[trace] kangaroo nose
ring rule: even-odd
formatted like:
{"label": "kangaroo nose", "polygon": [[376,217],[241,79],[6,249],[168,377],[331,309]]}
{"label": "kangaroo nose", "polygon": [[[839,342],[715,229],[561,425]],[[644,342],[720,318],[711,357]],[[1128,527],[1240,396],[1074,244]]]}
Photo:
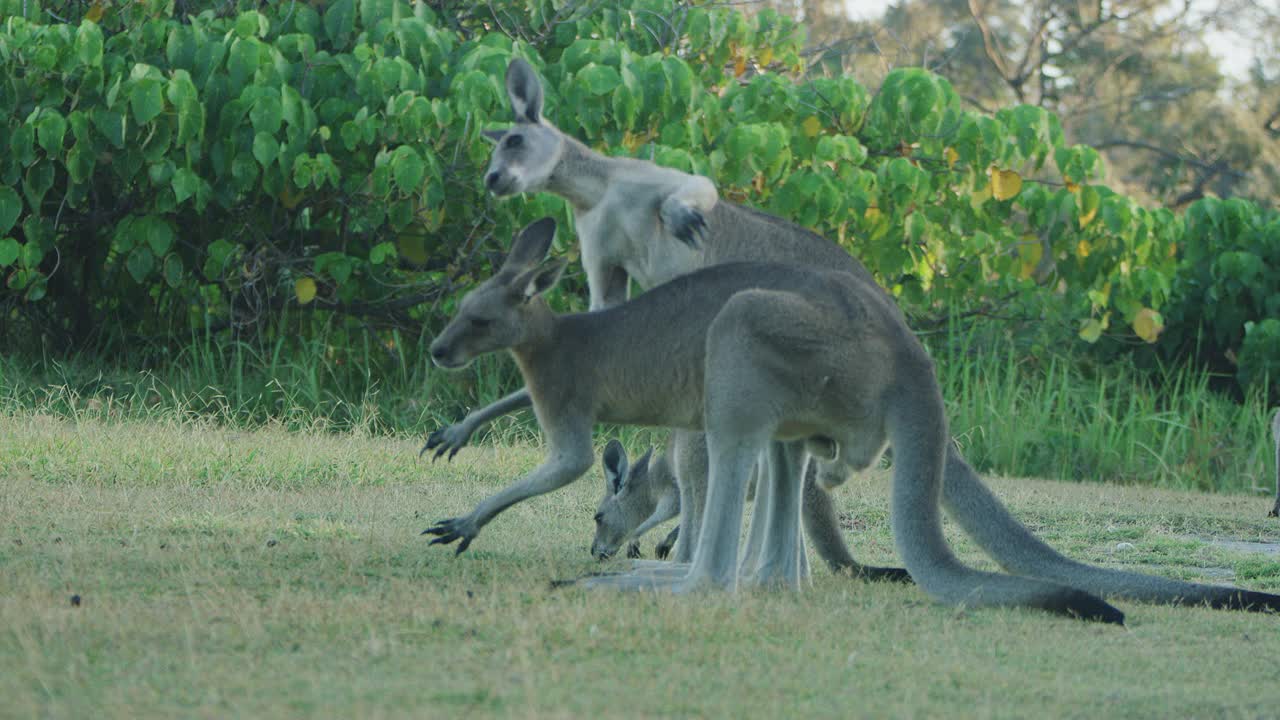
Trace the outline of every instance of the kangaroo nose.
{"label": "kangaroo nose", "polygon": [[486,175],[485,180],[486,187],[491,190],[495,188],[500,178],[499,173],[495,172],[491,172]]}
{"label": "kangaroo nose", "polygon": [[432,357],[438,361],[444,359],[448,352],[446,348],[433,343],[429,350]]}

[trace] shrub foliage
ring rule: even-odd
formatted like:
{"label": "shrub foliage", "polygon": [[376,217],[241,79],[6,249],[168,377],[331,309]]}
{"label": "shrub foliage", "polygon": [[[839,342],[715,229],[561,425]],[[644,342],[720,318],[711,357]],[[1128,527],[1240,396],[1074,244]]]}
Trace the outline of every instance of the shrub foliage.
{"label": "shrub foliage", "polygon": [[[714,178],[725,197],[765,208],[836,239],[867,264],[924,329],[957,317],[1023,319],[1046,340],[1156,345],[1169,357],[1195,353],[1257,385],[1276,375],[1280,336],[1280,218],[1243,201],[1202,199],[1183,215],[1143,206],[1108,188],[1098,152],[1066,142],[1056,117],[1035,106],[1009,107],[991,116],[965,109],[946,79],[912,67],[896,70],[874,92],[851,77],[827,77],[806,65],[801,28],[767,9],[749,16],[719,4],[648,0],[604,4],[518,0],[484,3],[385,0],[229,1],[219,3],[0,0],[0,329],[8,336],[70,349],[97,341],[181,343],[198,333],[280,336],[377,332],[381,326],[432,328],[458,290],[486,271],[516,227],[543,214],[571,221],[561,200],[542,195],[496,204],[479,183],[489,152],[480,130],[510,121],[502,77],[511,56],[526,57],[544,77],[548,118],[601,151],[642,157]],[[564,232],[560,249],[573,254],[572,234]]]}

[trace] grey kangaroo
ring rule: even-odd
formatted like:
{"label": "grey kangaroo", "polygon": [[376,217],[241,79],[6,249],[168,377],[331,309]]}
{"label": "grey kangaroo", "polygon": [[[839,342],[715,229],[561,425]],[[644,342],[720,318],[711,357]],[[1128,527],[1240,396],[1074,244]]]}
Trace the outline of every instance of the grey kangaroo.
{"label": "grey kangaroo", "polygon": [[1277,410],[1272,420],[1271,427],[1272,437],[1275,448],[1276,480],[1276,498],[1272,508],[1267,516],[1274,517],[1280,516],[1280,409]]}
{"label": "grey kangaroo", "polygon": [[[544,191],[565,197],[572,206],[590,293],[590,309],[598,310],[627,300],[630,278],[647,289],[704,266],[743,261],[790,263],[845,271],[870,284],[875,282],[867,270],[840,247],[805,229],[759,211],[721,201],[711,180],[635,159],[605,157],[560,131],[542,117],[543,89],[530,64],[517,58],[507,67],[506,86],[517,124],[506,131],[485,133],[496,145],[485,179],[486,186],[498,196]],[[817,466],[812,463],[806,473],[804,520],[806,535],[829,567],[869,579],[910,580],[902,568],[881,568],[861,566],[850,553],[841,534],[833,503],[813,478]],[[475,431],[495,418],[530,404],[529,394],[522,389],[469,414],[460,422],[432,433],[423,449],[452,458]],[[677,560],[689,562],[705,496],[705,463],[692,462],[691,472],[701,468],[702,476],[689,476],[681,486],[682,514]]]}
{"label": "grey kangaroo", "polygon": [[[683,476],[704,484],[707,476],[707,461],[705,435],[676,431],[668,438],[666,451],[652,458],[652,447],[634,463],[630,463],[625,450],[617,440],[610,440],[602,454],[601,462],[605,480],[605,493],[595,514],[596,531],[591,548],[592,555],[602,560],[612,557],[627,542],[627,558],[637,558],[642,556],[637,541],[652,528],[676,516],[680,511],[679,479],[673,467],[678,462],[684,466]],[[839,475],[845,468],[813,463],[818,471],[805,473],[803,503],[820,502],[829,497],[823,487],[834,487],[844,480]],[[668,557],[679,534],[678,525],[654,549],[659,560]],[[871,568],[879,571],[878,579],[908,582],[910,578],[904,570]],[[824,529],[805,526],[810,538],[824,538]],[[746,497],[751,500],[755,480],[754,475]],[[805,522],[809,524],[812,514],[805,514]],[[835,539],[826,542],[842,542],[837,534]],[[833,565],[834,572],[845,567]],[[836,478],[821,477],[828,474],[835,474]]]}
{"label": "grey kangaroo", "polygon": [[[515,502],[557,489],[581,476],[592,464],[591,428],[598,421],[704,430],[711,464],[707,506],[692,562],[678,577],[634,575],[594,578],[599,584],[686,592],[706,587],[732,590],[738,586],[738,552],[747,478],[763,452],[770,466],[757,491],[757,503],[765,502],[764,541],[752,578],[758,584],[800,585],[800,464],[807,451],[862,469],[872,464],[889,444],[894,448],[891,521],[895,545],[913,579],[935,600],[951,605],[1031,607],[1082,618],[1121,623],[1124,615],[1096,594],[1258,610],[1280,610],[1280,596],[1091,567],[1054,554],[1002,508],[958,454],[949,438],[942,399],[931,361],[892,299],[878,286],[848,273],[778,264],[738,263],[706,268],[663,285],[621,305],[594,313],[555,315],[540,296],[560,279],[564,261],[543,262],[555,231],[550,218],[531,224],[517,237],[501,270],[462,299],[457,315],[431,344],[432,359],[443,368],[460,368],[482,354],[507,349],[519,365],[548,445],[547,459],[525,478],[486,500],[469,515],[441,521],[423,532],[437,536],[431,544],[459,542],[458,553],[466,549],[486,523]],[[940,502],[983,547],[1018,576],[978,571],[959,563],[941,534]],[[1012,534],[1045,550],[993,547],[990,540]],[[964,492],[946,491],[943,474]],[[1040,563],[1046,551],[1059,562]]]}
{"label": "grey kangaroo", "polygon": [[[601,560],[613,557],[625,542],[629,559],[641,557],[638,540],[652,528],[678,515],[680,511],[679,490],[667,451],[653,459],[651,447],[633,463],[620,442],[613,438],[605,447],[601,460],[605,481],[605,492],[594,517],[596,531],[591,547],[591,554]],[[678,532],[678,527],[657,546],[655,553],[660,560],[668,556]],[[674,439],[669,439],[667,448],[673,448]]]}

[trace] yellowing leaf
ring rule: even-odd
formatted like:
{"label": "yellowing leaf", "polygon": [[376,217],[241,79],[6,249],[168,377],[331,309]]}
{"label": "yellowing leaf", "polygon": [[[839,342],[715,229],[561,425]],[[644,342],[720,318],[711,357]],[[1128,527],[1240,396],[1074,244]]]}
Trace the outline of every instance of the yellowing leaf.
{"label": "yellowing leaf", "polygon": [[84,19],[89,20],[95,23],[100,23],[101,20],[105,13],[105,8],[102,2],[100,0],[92,5],[89,10],[85,12]]}
{"label": "yellowing leaf", "polygon": [[980,190],[974,191],[971,195],[970,202],[972,207],[976,209],[982,205],[992,197],[992,188],[991,184],[988,184]]}
{"label": "yellowing leaf", "polygon": [[1022,240],[1018,245],[1018,253],[1021,259],[1025,262],[1038,263],[1042,257],[1044,248],[1037,237],[1029,234],[1023,236]]}
{"label": "yellowing leaf", "polygon": [[1096,342],[1099,338],[1104,328],[1101,322],[1097,319],[1088,319],[1079,332],[1079,337],[1091,344]]}
{"label": "yellowing leaf", "polygon": [[428,258],[426,248],[425,237],[422,235],[411,235],[408,234],[400,236],[397,240],[397,249],[401,257],[416,265],[422,265],[426,263]]}
{"label": "yellowing leaf", "polygon": [[810,116],[802,122],[802,129],[806,137],[812,138],[818,135],[821,129],[821,123],[816,116]]}
{"label": "yellowing leaf", "polygon": [[1080,186],[1074,183],[1067,179],[1065,186],[1068,192],[1075,193],[1079,190]]}
{"label": "yellowing leaf", "polygon": [[1133,326],[1135,333],[1147,343],[1155,343],[1164,328],[1162,316],[1157,312],[1149,308],[1142,308],[1134,317]]}
{"label": "yellowing leaf", "polygon": [[295,283],[295,294],[300,304],[306,305],[315,298],[317,291],[317,287],[314,279],[305,277],[298,279]]}
{"label": "yellowing leaf", "polygon": [[1022,262],[1019,275],[1021,279],[1031,279],[1043,255],[1043,247],[1036,235],[1026,235],[1018,245],[1017,249],[1019,257]]}
{"label": "yellowing leaf", "polygon": [[1079,223],[1081,228],[1085,227],[1096,217],[1100,203],[1100,195],[1094,186],[1084,186],[1078,196],[1079,206]]}
{"label": "yellowing leaf", "polygon": [[735,60],[734,73],[735,77],[741,76],[746,70],[746,56],[738,56]]}
{"label": "yellowing leaf", "polygon": [[882,212],[877,207],[871,206],[866,209],[864,213],[864,218],[873,223],[878,221],[882,217]]}
{"label": "yellowing leaf", "polygon": [[760,52],[759,59],[759,64],[766,67],[772,60],[774,56],[774,51],[772,47],[767,47]]}
{"label": "yellowing leaf", "polygon": [[1077,256],[1081,259],[1087,258],[1091,252],[1092,246],[1087,239],[1081,239],[1078,243],[1076,248]]}
{"label": "yellowing leaf", "polygon": [[1022,179],[1016,172],[1009,170],[1000,170],[993,167],[991,173],[992,196],[997,200],[1008,200],[1018,195],[1022,186]]}
{"label": "yellowing leaf", "polygon": [[947,147],[944,153],[949,169],[953,168],[955,163],[959,160],[959,153],[952,147]]}
{"label": "yellowing leaf", "polygon": [[286,182],[285,186],[279,194],[279,198],[286,209],[294,209],[304,197],[302,191],[296,191]]}

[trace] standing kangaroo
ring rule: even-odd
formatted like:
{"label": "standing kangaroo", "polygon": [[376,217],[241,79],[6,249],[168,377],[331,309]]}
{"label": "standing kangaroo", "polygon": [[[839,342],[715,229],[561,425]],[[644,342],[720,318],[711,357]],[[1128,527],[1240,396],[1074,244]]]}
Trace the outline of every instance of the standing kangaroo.
{"label": "standing kangaroo", "polygon": [[1280,516],[1280,409],[1277,409],[1271,424],[1271,430],[1275,451],[1276,479],[1276,498],[1272,508],[1267,516],[1274,517]]}
{"label": "standing kangaroo", "polygon": [[[634,463],[629,463],[626,451],[617,440],[610,440],[601,456],[605,479],[605,494],[595,514],[596,531],[591,548],[592,555],[602,560],[613,556],[628,540],[627,556],[632,559],[642,556],[636,541],[653,527],[677,515],[681,511],[679,482],[696,482],[705,484],[708,473],[708,462],[705,436],[700,433],[674,431],[668,439],[666,452],[652,459],[652,448]],[[804,477],[803,504],[830,502],[826,488],[843,483],[845,468],[810,462],[817,472],[806,472]],[[834,550],[823,543],[838,543],[843,549],[843,541],[837,532],[832,538],[823,527],[812,528],[812,513],[805,513],[807,535],[818,544],[820,557],[838,556],[839,549]],[[882,580],[911,582],[905,569],[858,566],[864,576]],[[655,553],[659,559],[667,558],[681,529],[677,526],[657,545]],[[847,565],[832,563],[832,571],[847,569]],[[678,478],[673,464],[682,468]],[[752,484],[747,492],[750,501]]]}
{"label": "standing kangaroo", "polygon": [[[692,563],[678,578],[629,575],[593,579],[601,584],[685,592],[706,587],[734,590],[738,583],[738,550],[747,479],[763,452],[771,466],[757,491],[765,537],[752,580],[799,587],[800,464],[807,450],[860,469],[872,465],[888,444],[894,447],[891,522],[896,547],[913,579],[934,599],[950,605],[1031,607],[1087,619],[1121,623],[1124,615],[1091,592],[1099,573],[1126,580],[1110,592],[1129,597],[1247,609],[1280,609],[1280,596],[1101,569],[1069,561],[1069,569],[1038,567],[1019,576],[977,571],[958,562],[942,535],[939,500],[985,548],[985,526],[1015,523],[1019,532],[1040,543],[986,492],[955,497],[944,493],[944,471],[967,477],[967,485],[983,487],[952,446],[932,362],[890,297],[882,289],[851,274],[780,264],[739,263],[710,267],[673,280],[629,302],[600,312],[554,315],[541,296],[561,277],[564,261],[543,262],[555,231],[550,218],[530,224],[516,239],[503,268],[460,301],[458,313],[431,345],[432,359],[443,368],[461,368],[481,354],[507,349],[518,364],[549,447],[546,459],[524,479],[480,503],[470,515],[441,521],[424,532],[437,536],[431,544],[459,542],[460,553],[499,512],[523,499],[555,490],[582,475],[592,465],[592,426],[597,422],[656,425],[705,431],[710,465],[707,505]],[[996,557],[1006,566],[1019,562],[1017,549]]]}
{"label": "standing kangaroo", "polygon": [[[557,129],[542,117],[543,90],[537,75],[526,61],[515,58],[507,69],[506,86],[517,124],[505,131],[485,132],[496,145],[485,179],[486,186],[498,196],[544,191],[563,196],[572,206],[593,311],[626,301],[631,278],[645,290],[702,267],[731,262],[758,261],[794,264],[845,271],[870,284],[875,282],[867,270],[839,246],[803,228],[758,211],[720,200],[711,180],[637,159],[605,157]],[[901,568],[862,567],[850,553],[841,534],[833,502],[814,480],[815,468],[806,469],[804,520],[806,534],[828,566],[865,578],[901,580],[906,576]],[[529,394],[522,389],[468,415],[458,423],[432,433],[422,451],[453,457],[476,430],[498,417],[529,405]],[[677,548],[677,561],[690,561],[706,488],[705,464],[692,463],[691,469],[703,473],[686,477],[681,486],[681,542]]]}
{"label": "standing kangaroo", "polygon": [[[604,157],[550,125],[541,116],[542,88],[530,65],[517,58],[508,67],[506,82],[517,125],[489,137],[497,142],[485,182],[497,195],[548,190],[568,199],[573,209],[594,310],[626,297],[627,276],[646,288],[703,266],[736,261],[778,262],[844,271],[862,284],[875,285],[865,268],[836,245],[800,227],[763,213],[719,200],[710,180],[638,160]],[[1038,539],[1010,515],[953,446],[947,446],[942,502],[954,520],[1009,573],[1057,580],[1098,594],[1153,602],[1210,602],[1216,606],[1239,607],[1239,596],[1212,589],[1187,595],[1187,583],[1086,565],[1066,558]],[[426,447],[452,456],[478,427],[531,401],[524,389],[469,415],[460,423],[433,433]],[[804,499],[805,526],[811,541],[815,526],[826,531],[826,551],[841,550],[854,572],[860,571],[845,547],[829,496],[815,492]],[[690,497],[682,490],[681,537],[696,538],[697,513],[688,511],[699,499]],[[683,555],[692,542],[680,542],[677,561],[692,559]],[[822,542],[814,541],[819,554],[831,564]]]}

